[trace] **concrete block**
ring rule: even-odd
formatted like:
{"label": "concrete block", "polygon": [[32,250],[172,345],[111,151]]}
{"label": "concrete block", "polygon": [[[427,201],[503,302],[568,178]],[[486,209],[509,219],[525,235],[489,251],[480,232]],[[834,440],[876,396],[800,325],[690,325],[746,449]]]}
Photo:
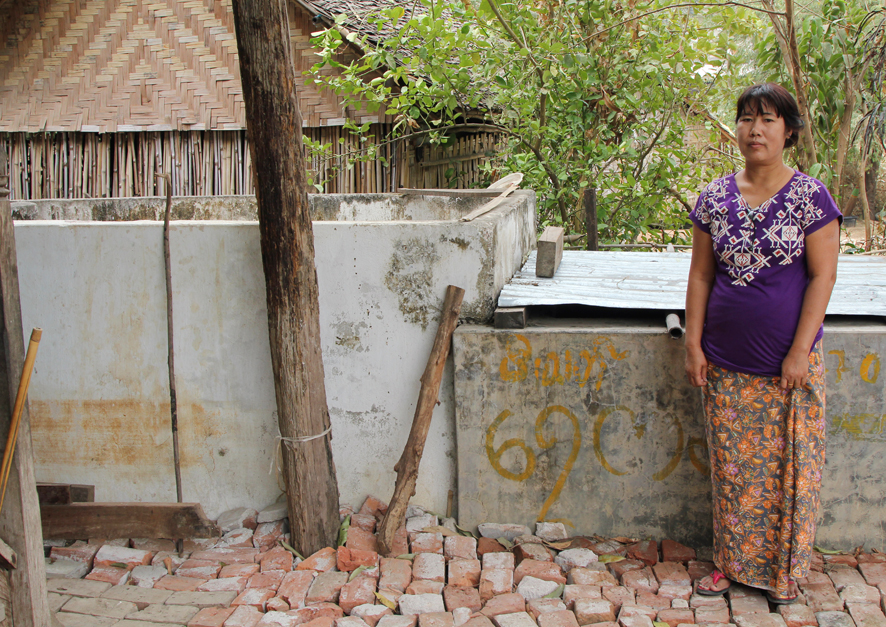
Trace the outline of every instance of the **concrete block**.
{"label": "concrete block", "polygon": [[523,577],[517,587],[516,592],[528,601],[531,599],[538,599],[552,593],[559,588],[560,585],[565,585],[554,581],[539,579],[528,575]]}
{"label": "concrete block", "polygon": [[63,627],[114,627],[122,622],[119,619],[94,616],[89,615],[72,613],[61,611],[56,614],[56,616]]}
{"label": "concrete block", "polygon": [[156,589],[152,589],[134,586],[114,586],[102,593],[101,598],[120,601],[124,601],[135,603],[138,609],[142,610],[149,605],[154,604],[164,604],[168,598],[172,595],[171,591]]}
{"label": "concrete block", "polygon": [[545,541],[554,541],[563,540],[569,537],[564,524],[556,522],[536,522],[536,528],[535,535]]}
{"label": "concrete block", "polygon": [[45,569],[47,577],[59,578],[80,579],[90,572],[91,567],[88,563],[63,559],[56,560],[46,559],[45,564]]}
{"label": "concrete block", "polygon": [[67,612],[110,618],[123,619],[129,614],[138,611],[136,604],[131,602],[111,599],[97,598],[74,597],[65,604],[64,611]]}
{"label": "concrete block", "polygon": [[255,509],[244,507],[238,507],[226,511],[220,514],[216,522],[223,534],[235,529],[244,528],[248,528],[254,530],[257,524],[256,518],[258,513]]}
{"label": "concrete block", "polygon": [[405,594],[399,598],[398,605],[401,615],[415,615],[433,612],[446,612],[443,596],[439,594],[427,594],[413,595]]}
{"label": "concrete block", "polygon": [[112,586],[111,584],[86,580],[72,580],[61,578],[47,578],[47,591],[78,597],[99,597]]}
{"label": "concrete block", "polygon": [[166,605],[190,605],[201,609],[207,607],[225,607],[230,605],[237,595],[233,592],[208,592],[186,591],[176,591],[166,601]]}
{"label": "concrete block", "polygon": [[577,548],[561,551],[554,559],[555,563],[559,565],[566,572],[578,567],[586,567],[593,563],[598,562],[598,557],[593,551],[583,548]]}
{"label": "concrete block", "polygon": [[191,606],[179,605],[152,604],[139,611],[134,611],[125,617],[130,620],[137,620],[149,622],[166,623],[185,625],[199,612],[199,608]]}
{"label": "concrete block", "polygon": [[266,506],[259,511],[256,517],[256,521],[257,525],[264,523],[270,523],[278,521],[288,517],[288,506],[286,500],[283,499]]}
{"label": "concrete block", "polygon": [[518,613],[504,614],[499,614],[491,618],[496,627],[537,627],[535,622],[529,614],[525,612],[516,612]]}
{"label": "concrete block", "polygon": [[481,536],[488,538],[495,539],[502,537],[512,541],[517,537],[521,535],[531,535],[531,531],[526,525],[502,523],[491,523],[486,522],[478,524],[478,530]]}

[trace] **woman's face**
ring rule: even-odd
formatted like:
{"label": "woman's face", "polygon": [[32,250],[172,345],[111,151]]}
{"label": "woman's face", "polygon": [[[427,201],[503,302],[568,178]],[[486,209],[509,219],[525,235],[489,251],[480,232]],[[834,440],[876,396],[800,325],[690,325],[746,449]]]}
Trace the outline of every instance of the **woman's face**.
{"label": "woman's face", "polygon": [[772,106],[765,102],[760,102],[756,110],[744,110],[737,120],[736,132],[739,148],[747,164],[762,165],[782,162],[783,152],[786,140],[791,136],[792,131],[785,126],[784,119],[777,114]]}

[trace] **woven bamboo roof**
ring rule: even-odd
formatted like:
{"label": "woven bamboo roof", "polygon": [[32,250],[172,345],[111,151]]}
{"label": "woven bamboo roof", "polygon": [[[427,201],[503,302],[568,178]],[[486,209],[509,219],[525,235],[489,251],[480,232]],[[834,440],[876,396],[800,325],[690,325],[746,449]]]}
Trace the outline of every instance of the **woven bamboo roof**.
{"label": "woven bamboo roof", "polygon": [[[225,130],[246,128],[231,0],[0,0],[0,132],[82,131],[103,132],[184,130]],[[316,62],[309,41],[314,26],[309,10],[332,15],[352,4],[368,12],[370,1],[321,2],[329,8],[296,2],[290,9],[290,24],[297,75]],[[346,116],[363,121],[382,122],[385,116],[361,111],[344,111],[338,98],[327,92],[321,93],[298,78],[299,100],[306,126],[340,125]]]}

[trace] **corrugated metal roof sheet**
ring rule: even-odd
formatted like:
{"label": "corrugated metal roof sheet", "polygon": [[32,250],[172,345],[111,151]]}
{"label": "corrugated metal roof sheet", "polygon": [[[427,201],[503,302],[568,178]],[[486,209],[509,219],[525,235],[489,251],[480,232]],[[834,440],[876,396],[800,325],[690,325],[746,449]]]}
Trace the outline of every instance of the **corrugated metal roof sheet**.
{"label": "corrugated metal roof sheet", "polygon": [[[554,278],[540,278],[535,276],[536,251],[533,251],[525,265],[503,289],[499,298],[499,307],[515,307],[533,305],[585,305],[599,307],[681,311],[685,305],[685,295],[691,255],[684,253],[652,253],[585,251],[564,251],[561,264]],[[838,277],[827,311],[829,315],[873,315],[886,316],[886,257],[841,255],[838,264]]]}

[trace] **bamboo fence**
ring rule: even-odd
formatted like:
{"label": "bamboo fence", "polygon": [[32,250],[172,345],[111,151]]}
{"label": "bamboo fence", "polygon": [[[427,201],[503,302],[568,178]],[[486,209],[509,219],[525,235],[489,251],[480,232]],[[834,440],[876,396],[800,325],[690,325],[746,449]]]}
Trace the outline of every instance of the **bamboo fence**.
{"label": "bamboo fence", "polygon": [[[163,182],[153,177],[156,171],[171,174],[173,196],[237,195],[254,193],[253,175],[245,131],[175,131],[96,133],[73,132],[0,134],[0,149],[9,155],[10,199],[133,197],[164,195]],[[401,187],[436,188],[470,188],[484,185],[483,163],[496,153],[498,137],[486,133],[461,136],[445,146],[426,145],[417,147],[409,140],[381,144],[376,160],[362,162],[358,157],[374,139],[363,142],[340,126],[305,128],[305,136],[332,146],[331,158],[306,153],[307,163],[314,181],[322,183],[324,193],[377,193],[392,192]],[[390,132],[389,124],[373,124],[369,134],[374,138],[387,138]]]}

